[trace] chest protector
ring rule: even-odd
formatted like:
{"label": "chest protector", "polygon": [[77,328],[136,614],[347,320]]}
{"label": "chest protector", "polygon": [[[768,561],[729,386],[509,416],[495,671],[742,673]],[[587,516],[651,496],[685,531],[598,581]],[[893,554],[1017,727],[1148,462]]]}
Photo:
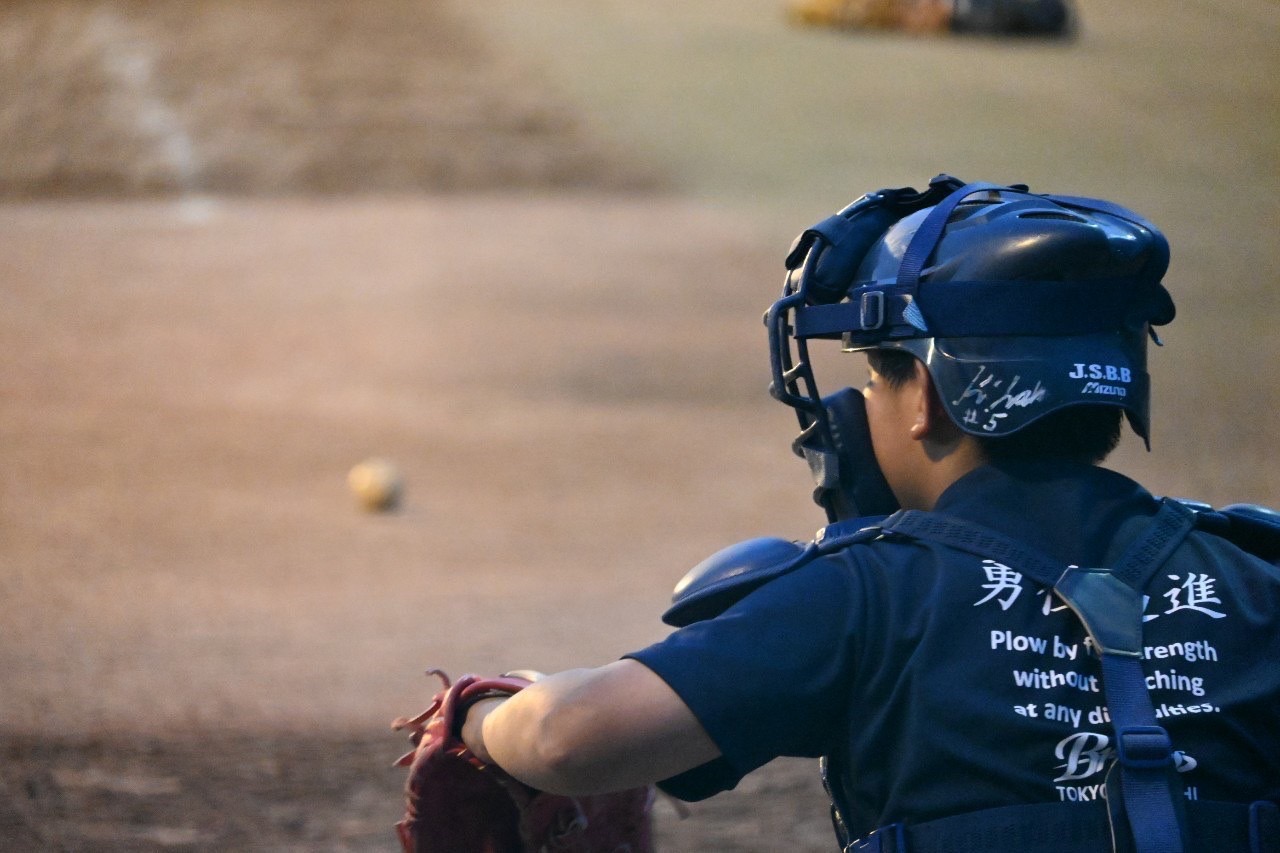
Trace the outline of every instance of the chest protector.
{"label": "chest protector", "polygon": [[1206,506],[1165,499],[1158,513],[1114,566],[1106,568],[1068,567],[1027,546],[981,526],[939,514],[902,510],[882,519],[862,519],[829,525],[808,547],[778,539],[751,540],[720,552],[690,572],[679,584],[663,621],[680,627],[715,615],[754,589],[823,555],[886,535],[927,541],[1010,564],[1055,593],[1079,617],[1100,655],[1104,696],[1115,734],[1116,757],[1106,777],[1106,816],[1073,803],[1018,805],[953,816],[910,826],[892,823],[861,839],[850,840],[844,821],[842,767],[837,755],[822,759],[823,782],[832,800],[832,818],[843,853],[929,853],[1000,850],[1021,853],[1059,853],[1110,849],[1116,853],[1189,853],[1193,850],[1280,852],[1280,807],[1268,800],[1247,804],[1186,801],[1176,772],[1173,745],[1157,718],[1142,668],[1143,588],[1193,529],[1220,535],[1273,564],[1280,564],[1280,514],[1260,507],[1237,505],[1218,512]]}

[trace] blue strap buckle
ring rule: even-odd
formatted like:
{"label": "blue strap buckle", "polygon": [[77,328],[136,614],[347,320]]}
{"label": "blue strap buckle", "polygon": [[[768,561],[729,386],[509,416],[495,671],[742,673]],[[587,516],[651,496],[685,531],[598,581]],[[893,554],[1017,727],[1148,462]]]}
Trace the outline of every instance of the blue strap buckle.
{"label": "blue strap buckle", "polygon": [[1117,750],[1120,762],[1125,767],[1139,769],[1150,769],[1170,766],[1172,762],[1172,744],[1168,734],[1161,726],[1131,726],[1121,729],[1117,734]]}
{"label": "blue strap buckle", "polygon": [[850,842],[844,849],[843,853],[907,853],[905,826],[899,822],[882,827],[857,840]]}
{"label": "blue strap buckle", "polygon": [[865,331],[877,329],[884,325],[885,317],[885,301],[883,291],[870,291],[861,294],[860,311],[860,328]]}

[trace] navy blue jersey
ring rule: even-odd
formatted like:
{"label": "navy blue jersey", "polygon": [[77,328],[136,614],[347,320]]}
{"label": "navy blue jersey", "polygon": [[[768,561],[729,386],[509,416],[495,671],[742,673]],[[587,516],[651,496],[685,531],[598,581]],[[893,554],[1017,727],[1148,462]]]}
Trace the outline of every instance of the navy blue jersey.
{"label": "navy blue jersey", "polygon": [[[684,699],[722,751],[722,758],[662,783],[675,796],[696,800],[733,787],[742,776],[778,756],[839,756],[844,767],[849,827],[855,837],[897,820],[911,824],[1010,804],[1097,801],[1114,751],[1098,656],[1077,617],[1049,591],[1012,566],[925,541],[881,538],[819,558],[762,586],[718,616],[676,631],[665,640],[631,655],[660,675]],[[1261,799],[1280,801],[1280,571],[1220,538],[1194,531],[1145,588],[1144,668],[1157,716],[1172,738],[1187,798],[1245,803]],[[934,511],[971,521],[1035,547],[1066,565],[1111,566],[1157,511],[1158,501],[1130,479],[1090,466],[1038,464],[981,468],[958,481],[942,495]]]}

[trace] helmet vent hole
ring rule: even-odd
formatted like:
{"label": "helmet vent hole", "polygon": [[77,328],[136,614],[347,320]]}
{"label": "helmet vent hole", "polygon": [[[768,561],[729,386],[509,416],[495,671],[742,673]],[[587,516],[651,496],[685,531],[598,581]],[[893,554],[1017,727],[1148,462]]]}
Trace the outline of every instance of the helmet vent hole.
{"label": "helmet vent hole", "polygon": [[1085,218],[1064,212],[1048,211],[1029,211],[1031,212],[1020,213],[1017,218],[1024,219],[1059,220],[1078,222],[1086,222]]}

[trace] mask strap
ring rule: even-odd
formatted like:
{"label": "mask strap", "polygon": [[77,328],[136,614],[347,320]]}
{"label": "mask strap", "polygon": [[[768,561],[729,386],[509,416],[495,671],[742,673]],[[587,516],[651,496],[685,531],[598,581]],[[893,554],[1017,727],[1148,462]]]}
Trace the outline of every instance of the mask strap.
{"label": "mask strap", "polygon": [[953,192],[934,207],[920,225],[913,236],[903,257],[897,277],[897,284],[912,294],[916,292],[919,282],[921,271],[931,255],[941,237],[952,212],[966,198],[976,193],[986,191],[1018,191],[1011,187],[985,182],[969,183]]}

